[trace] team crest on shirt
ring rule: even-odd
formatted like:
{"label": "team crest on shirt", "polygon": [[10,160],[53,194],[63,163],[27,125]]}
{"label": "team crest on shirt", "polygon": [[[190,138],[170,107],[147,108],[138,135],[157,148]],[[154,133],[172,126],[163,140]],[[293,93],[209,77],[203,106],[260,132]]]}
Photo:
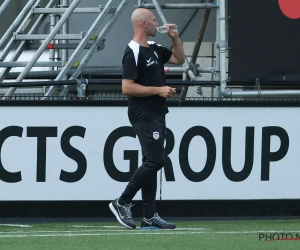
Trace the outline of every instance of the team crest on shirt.
{"label": "team crest on shirt", "polygon": [[153,137],[155,140],[159,139],[159,132],[153,132]]}

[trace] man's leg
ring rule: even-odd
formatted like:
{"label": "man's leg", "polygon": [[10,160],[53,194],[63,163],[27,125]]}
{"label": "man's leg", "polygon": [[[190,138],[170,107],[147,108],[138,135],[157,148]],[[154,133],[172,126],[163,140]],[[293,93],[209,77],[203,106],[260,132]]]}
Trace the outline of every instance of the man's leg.
{"label": "man's leg", "polygon": [[156,118],[147,119],[132,125],[136,132],[141,144],[142,150],[145,155],[145,160],[141,166],[134,172],[133,176],[119,199],[116,200],[109,204],[111,210],[117,218],[120,223],[126,227],[135,228],[135,224],[132,218],[130,209],[132,205],[131,202],[136,193],[149,181],[151,188],[146,188],[146,196],[144,196],[143,201],[145,201],[145,206],[144,208],[145,214],[152,214],[155,209],[155,199],[157,182],[156,177],[157,171],[164,166],[164,156],[165,158],[163,141],[164,137],[163,132],[164,117]]}
{"label": "man's leg", "polygon": [[[141,190],[143,203],[143,217],[148,218],[148,219],[153,217],[153,216],[156,212],[156,203],[157,183],[157,173],[156,171],[156,175],[149,179],[144,185]],[[160,133],[160,139],[161,139],[160,143],[162,148],[159,151],[164,153],[164,147],[166,128],[165,119],[161,119],[158,124]],[[146,161],[146,155],[145,157],[143,152],[143,161]],[[164,159],[164,155],[161,155],[159,152],[159,157]],[[156,131],[151,131],[154,132]]]}
{"label": "man's leg", "polygon": [[137,123],[132,124],[135,131],[139,139],[142,148],[143,156],[143,164],[136,170],[122,195],[119,200],[121,204],[126,204],[130,203],[135,195],[143,186],[147,184],[146,191],[146,206],[151,207],[151,204],[155,204],[155,200],[157,185],[157,178],[156,180],[157,173],[164,165],[165,156],[164,149],[164,126],[165,124],[164,117],[160,117],[156,118],[149,118]]}
{"label": "man's leg", "polygon": [[142,195],[143,207],[143,217],[147,218],[151,218],[156,212],[156,204],[155,199],[156,201],[157,183],[157,174],[153,175],[155,176],[150,177],[148,181],[143,185],[141,191]]}
{"label": "man's leg", "polygon": [[[164,220],[160,218],[160,217],[156,211],[155,196],[156,196],[157,184],[157,174],[156,173],[155,178],[155,179],[147,181],[145,184],[142,188],[143,208],[143,216],[140,229],[143,230],[149,230],[168,229],[172,229],[176,228],[176,225],[168,223]],[[161,134],[163,143],[164,143],[166,136],[166,126],[164,120],[163,122],[162,130]],[[160,151],[164,153],[164,149]]]}

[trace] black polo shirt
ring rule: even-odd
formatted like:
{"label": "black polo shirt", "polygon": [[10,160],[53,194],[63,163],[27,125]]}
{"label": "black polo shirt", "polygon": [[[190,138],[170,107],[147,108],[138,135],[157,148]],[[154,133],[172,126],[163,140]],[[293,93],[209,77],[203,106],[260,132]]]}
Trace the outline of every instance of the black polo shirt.
{"label": "black polo shirt", "polygon": [[[127,46],[122,60],[123,70],[123,79],[130,79],[141,85],[148,86],[164,86],[166,85],[164,69],[164,64],[170,59],[172,52],[166,48],[162,47],[154,42],[148,42],[149,47],[144,47],[133,41],[131,41]],[[165,116],[164,115],[169,112],[166,104],[166,99],[154,94],[153,96],[143,97],[135,97],[129,96],[128,101],[128,115],[131,123],[139,121],[149,117]]]}

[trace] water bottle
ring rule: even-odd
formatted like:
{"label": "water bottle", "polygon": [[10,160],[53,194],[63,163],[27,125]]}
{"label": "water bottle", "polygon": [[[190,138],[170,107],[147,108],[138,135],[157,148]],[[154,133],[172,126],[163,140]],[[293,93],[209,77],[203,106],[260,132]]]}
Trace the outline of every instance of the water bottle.
{"label": "water bottle", "polygon": [[157,31],[161,33],[167,33],[169,27],[171,31],[172,30],[176,30],[177,28],[177,26],[175,25],[171,25],[173,26],[161,26],[157,27]]}

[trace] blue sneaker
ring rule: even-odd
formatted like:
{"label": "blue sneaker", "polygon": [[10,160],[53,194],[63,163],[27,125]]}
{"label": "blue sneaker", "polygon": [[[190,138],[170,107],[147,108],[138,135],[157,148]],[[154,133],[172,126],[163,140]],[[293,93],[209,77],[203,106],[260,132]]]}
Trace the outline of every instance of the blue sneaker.
{"label": "blue sneaker", "polygon": [[152,230],[169,229],[175,229],[176,227],[176,225],[168,223],[159,217],[158,213],[156,213],[155,212],[154,217],[150,218],[152,219],[145,219],[147,218],[143,217],[141,223],[140,230]]}

